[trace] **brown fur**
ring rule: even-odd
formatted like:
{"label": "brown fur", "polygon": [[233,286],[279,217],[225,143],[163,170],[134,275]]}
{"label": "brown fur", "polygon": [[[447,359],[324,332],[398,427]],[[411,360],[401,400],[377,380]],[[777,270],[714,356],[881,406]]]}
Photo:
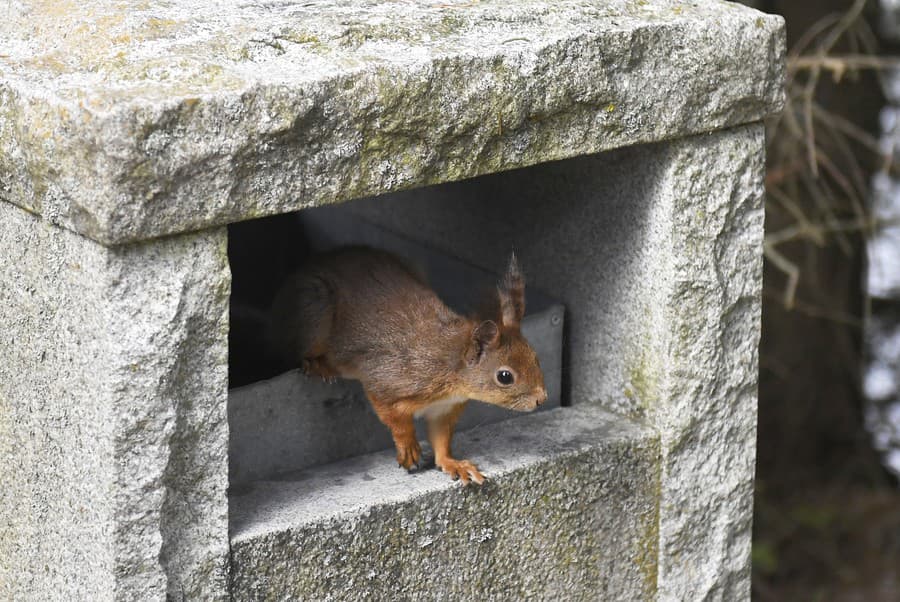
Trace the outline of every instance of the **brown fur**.
{"label": "brown fur", "polygon": [[[360,380],[380,420],[391,430],[397,449],[398,462],[407,469],[419,462],[421,453],[415,437],[413,414],[425,410],[438,467],[467,483],[469,478],[482,483],[483,477],[472,463],[453,459],[450,453],[451,434],[465,402],[446,409],[432,404],[449,398],[476,399],[523,411],[532,410],[546,399],[543,376],[535,354],[519,330],[524,311],[524,280],[514,257],[498,290],[494,315],[466,318],[450,310],[425,283],[423,278],[400,258],[384,251],[365,247],[347,247],[320,256],[288,280],[273,305],[268,337],[276,350],[309,373],[328,379],[340,377]],[[494,377],[501,367],[513,372],[517,380],[510,386],[501,386]]]}

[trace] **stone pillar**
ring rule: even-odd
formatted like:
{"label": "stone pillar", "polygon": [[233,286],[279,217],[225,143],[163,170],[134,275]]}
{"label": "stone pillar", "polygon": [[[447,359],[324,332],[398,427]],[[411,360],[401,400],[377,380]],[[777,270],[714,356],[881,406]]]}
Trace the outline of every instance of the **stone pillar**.
{"label": "stone pillar", "polygon": [[761,125],[686,140],[674,147],[664,189],[670,217],[661,238],[669,240],[670,255],[660,274],[668,291],[662,310],[662,355],[650,382],[656,384],[656,400],[651,402],[649,414],[660,434],[662,445],[662,485],[660,497],[660,557],[658,581],[660,600],[750,599],[750,555],[756,439],[758,364],[761,306],[765,134]]}
{"label": "stone pillar", "polygon": [[[362,586],[373,597],[389,595],[403,572],[403,596],[426,596],[422,585],[438,576],[459,596],[685,599],[747,596],[761,244],[762,120],[782,107],[784,22],[733,2],[653,0],[385,3],[324,0],[312,3],[149,0],[124,12],[118,0],[87,3],[10,3],[0,23],[0,450],[7,464],[0,473],[0,598],[95,600],[212,599],[233,598],[354,596]],[[311,469],[294,480],[256,482],[226,500],[228,271],[226,224],[373,196],[371,217],[485,268],[501,265],[514,246],[531,283],[565,302],[568,333],[567,396],[574,406],[468,431],[456,440],[485,451],[483,467],[498,478],[481,491],[460,490],[433,470],[401,483],[374,469],[384,463],[377,454]],[[366,586],[377,553],[391,562]],[[334,558],[335,534],[345,552]]]}
{"label": "stone pillar", "polygon": [[167,591],[175,599],[220,599],[225,593],[227,558],[227,316],[230,282],[223,229],[107,248],[6,203],[0,205],[0,454],[5,463],[0,473],[0,598],[12,600],[165,600]]}

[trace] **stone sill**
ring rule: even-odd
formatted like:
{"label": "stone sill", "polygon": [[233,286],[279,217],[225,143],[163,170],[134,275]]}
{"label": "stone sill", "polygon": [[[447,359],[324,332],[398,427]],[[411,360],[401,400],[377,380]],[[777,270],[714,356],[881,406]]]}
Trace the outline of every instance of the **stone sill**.
{"label": "stone sill", "polygon": [[[415,576],[433,564],[442,566],[429,576],[429,589],[456,571],[461,575],[481,571],[472,557],[487,542],[492,548],[492,562],[517,561],[511,575],[491,575],[481,591],[454,580],[441,586],[469,595],[515,591],[532,595],[546,595],[560,576],[558,561],[575,544],[587,563],[593,553],[595,565],[563,568],[567,580],[595,580],[595,584],[579,583],[583,591],[601,591],[637,593],[642,598],[651,586],[646,571],[655,560],[658,493],[658,438],[650,429],[590,405],[552,410],[459,433],[453,442],[456,456],[473,460],[490,480],[483,486],[463,487],[434,468],[408,474],[396,466],[393,451],[384,451],[285,475],[279,480],[260,481],[229,495],[234,600],[293,597],[374,595],[418,592]],[[389,564],[415,557],[414,565],[401,568],[405,577],[378,583]],[[548,521],[554,525],[552,534],[540,529]],[[354,555],[369,558],[363,562],[345,561]],[[577,545],[565,534],[578,534]],[[361,590],[346,589],[355,581]],[[619,578],[629,582],[612,585]]]}
{"label": "stone sill", "polygon": [[[429,493],[458,490],[461,486],[436,469],[424,469],[408,473],[397,466],[393,450],[384,450],[317,467],[283,474],[280,479],[258,481],[230,494],[230,531],[233,544],[287,529],[336,518],[347,518],[376,505],[402,503]],[[465,431],[454,437],[453,448],[457,457],[470,459],[476,463],[489,480],[499,486],[519,470],[556,462],[560,457],[577,454],[587,449],[614,445],[629,441],[653,439],[655,435],[646,427],[593,406],[576,406],[525,416]],[[423,449],[428,456],[430,449],[423,440]]]}

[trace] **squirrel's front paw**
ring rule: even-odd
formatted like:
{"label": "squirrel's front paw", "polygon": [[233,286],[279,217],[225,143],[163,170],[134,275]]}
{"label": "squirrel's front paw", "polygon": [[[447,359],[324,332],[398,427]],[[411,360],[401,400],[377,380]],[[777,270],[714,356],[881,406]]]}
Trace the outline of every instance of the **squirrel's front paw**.
{"label": "squirrel's front paw", "polygon": [[445,458],[437,463],[444,472],[450,475],[453,480],[461,480],[464,485],[468,485],[470,479],[476,483],[481,484],[484,482],[485,478],[474,464],[467,460],[457,460],[450,458]]}
{"label": "squirrel's front paw", "polygon": [[407,441],[395,441],[397,452],[397,461],[400,466],[408,470],[414,465],[418,467],[421,459],[421,449],[419,444],[413,437]]}

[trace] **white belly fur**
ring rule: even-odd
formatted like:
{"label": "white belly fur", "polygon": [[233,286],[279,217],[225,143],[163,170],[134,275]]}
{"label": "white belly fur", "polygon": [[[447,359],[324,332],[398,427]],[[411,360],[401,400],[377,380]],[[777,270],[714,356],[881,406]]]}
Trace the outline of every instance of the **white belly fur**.
{"label": "white belly fur", "polygon": [[439,400],[431,403],[414,413],[414,417],[424,417],[430,419],[438,418],[451,411],[453,408],[467,400],[465,397],[453,397],[445,399]]}

